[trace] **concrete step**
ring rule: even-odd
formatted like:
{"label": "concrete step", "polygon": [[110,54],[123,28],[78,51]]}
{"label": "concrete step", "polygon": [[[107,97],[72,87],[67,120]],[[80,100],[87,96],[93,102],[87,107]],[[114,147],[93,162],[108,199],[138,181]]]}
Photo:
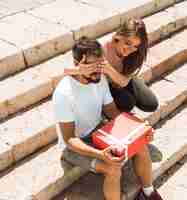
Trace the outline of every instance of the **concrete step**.
{"label": "concrete step", "polygon": [[[175,200],[179,198],[181,199],[179,200],[184,200],[186,199],[187,191],[187,180],[186,182],[187,176],[187,155],[176,165],[177,171],[173,174],[172,168],[171,171],[168,172],[172,175],[169,174],[169,180],[167,177],[167,179],[161,187],[159,187],[159,191],[165,200]],[[166,174],[166,178],[168,175],[168,174]],[[165,178],[164,176],[163,180]],[[180,165],[182,166],[179,166]]]}
{"label": "concrete step", "polygon": [[[52,104],[51,100],[49,100],[28,110],[10,118],[4,121],[0,125],[0,139],[2,138],[6,145],[0,154],[3,159],[0,161],[0,171],[40,148],[54,141],[57,137],[54,125],[54,120]],[[67,53],[65,58],[61,56],[55,59],[44,64],[30,69],[4,81],[2,81],[7,83],[0,85],[0,88],[7,92],[3,95],[0,96],[5,99],[0,101],[1,108],[0,113],[3,115],[15,112],[15,110],[25,107],[51,94],[53,90],[52,83],[50,86],[49,77],[51,76],[55,77],[52,82],[55,86],[61,77],[59,74],[63,69],[62,64],[67,67],[69,62],[73,61],[70,59],[71,53]],[[187,45],[183,42],[187,34],[187,29],[179,34],[175,35],[174,37],[164,41],[151,48],[147,63],[144,66],[141,75],[148,83],[165,72],[174,68],[182,62],[187,60]],[[158,58],[157,53],[163,55]],[[172,47],[176,45],[176,49]],[[33,74],[30,73],[32,70]],[[158,113],[158,118],[160,113]]]}
{"label": "concrete step", "polygon": [[[0,190],[2,197],[6,197],[21,200],[31,195],[33,199],[42,200],[48,200],[55,196],[70,185],[76,180],[80,178],[80,177],[87,172],[81,170],[79,167],[73,167],[64,162],[63,167],[60,166],[60,153],[58,149],[56,143],[50,147],[46,151],[40,152],[36,155],[34,155],[26,160],[22,161],[13,168],[6,171],[1,175]],[[171,79],[171,77],[176,77],[176,81],[167,81],[163,79],[161,81],[154,83],[151,87],[155,89],[160,88],[156,91],[160,99],[161,104],[159,109],[154,113],[150,114],[150,121],[156,123],[161,119],[161,117],[172,112],[181,104],[187,99],[186,74],[186,65],[184,65],[176,71],[169,75]],[[164,160],[154,168],[154,177],[157,177],[162,172],[163,172],[173,164],[178,159],[187,152],[186,143],[187,143],[187,139],[184,134],[179,135],[176,143],[176,136],[172,134],[168,134],[167,138],[171,140],[171,143],[167,143],[170,147],[164,145],[160,142],[156,143],[158,147],[163,151],[164,155]],[[165,135],[157,133],[155,137],[159,136],[159,141],[161,140],[165,142]],[[178,78],[178,70],[182,70],[180,72],[180,79]],[[167,92],[172,91],[169,95],[165,95],[167,89]],[[145,116],[149,121],[149,116]],[[175,145],[173,148],[173,141]],[[135,190],[129,190],[133,192]],[[168,77],[166,75],[165,79]],[[178,84],[178,79],[180,81]],[[182,85],[182,80],[184,81]]]}
{"label": "concrete step", "polygon": [[[14,76],[8,78],[0,82],[0,90],[3,91],[0,95],[0,120],[27,107],[38,102],[43,99],[51,95],[58,81],[62,78],[64,67],[72,66],[71,52],[66,53],[68,54],[63,55],[44,63],[37,66],[24,71]],[[179,64],[187,59],[187,43],[183,43],[186,40],[187,30],[185,30],[180,33],[150,48],[150,50],[147,61],[145,64],[144,70],[145,80],[148,81],[154,77],[160,76],[163,72],[169,69],[175,68]]]}
{"label": "concrete step", "polygon": [[[82,35],[86,35],[93,38],[101,36],[116,29],[125,18],[132,16],[136,16],[143,17],[149,15],[176,4],[176,8],[174,8],[174,15],[169,11],[163,12],[164,18],[162,22],[164,34],[159,31],[154,31],[149,38],[154,38],[154,36],[157,40],[160,35],[167,35],[171,32],[179,29],[186,25],[186,3],[181,0],[167,0],[163,1],[149,0],[138,0],[132,2],[114,1],[102,1],[102,5],[97,1],[95,6],[90,1],[83,2],[71,0],[65,3],[60,0],[56,0],[55,2],[27,11],[16,14],[12,16],[8,16],[1,20],[0,21],[0,41],[3,52],[0,59],[1,64],[0,67],[0,79],[21,70],[26,69],[31,66],[38,64],[70,49],[74,43],[74,41]],[[150,30],[152,29],[152,25],[148,19],[147,23]],[[180,13],[178,10],[177,2],[182,2],[179,7]],[[82,12],[86,12],[87,18],[83,17]],[[72,12],[76,18],[76,21],[72,17]],[[167,12],[168,17],[164,16]],[[157,25],[162,23],[155,22]]]}

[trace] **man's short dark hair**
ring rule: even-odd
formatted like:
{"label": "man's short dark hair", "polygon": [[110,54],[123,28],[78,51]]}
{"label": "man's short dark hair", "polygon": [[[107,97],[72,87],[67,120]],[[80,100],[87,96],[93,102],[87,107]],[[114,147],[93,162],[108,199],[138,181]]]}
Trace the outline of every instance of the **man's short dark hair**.
{"label": "man's short dark hair", "polygon": [[90,39],[86,37],[83,37],[79,39],[75,44],[72,49],[73,57],[76,61],[80,62],[82,60],[83,56],[84,55],[88,56],[92,55],[98,57],[102,56],[102,48],[101,44],[97,41],[92,39]]}

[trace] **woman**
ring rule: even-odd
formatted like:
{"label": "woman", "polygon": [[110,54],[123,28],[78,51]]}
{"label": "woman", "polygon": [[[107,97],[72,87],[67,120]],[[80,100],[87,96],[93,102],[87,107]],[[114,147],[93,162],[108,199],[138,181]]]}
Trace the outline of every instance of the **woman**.
{"label": "woman", "polygon": [[[146,28],[144,22],[140,19],[130,19],[129,21],[124,23],[116,32],[113,36],[111,40],[104,45],[104,53],[106,58],[108,62],[101,63],[102,71],[108,78],[112,95],[117,106],[119,110],[128,112],[132,110],[135,105],[140,109],[146,112],[152,112],[156,110],[158,106],[158,101],[156,97],[153,93],[144,82],[144,81],[137,76],[147,56],[148,46],[148,38]],[[73,75],[78,73],[82,73],[88,76],[93,70],[93,66],[88,67],[86,68],[82,62],[77,69],[66,69],[65,72],[66,74]]]}

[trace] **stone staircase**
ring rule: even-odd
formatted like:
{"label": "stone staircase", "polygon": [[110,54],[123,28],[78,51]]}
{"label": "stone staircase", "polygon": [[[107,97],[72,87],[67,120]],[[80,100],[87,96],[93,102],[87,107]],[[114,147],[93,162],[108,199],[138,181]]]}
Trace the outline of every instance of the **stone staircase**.
{"label": "stone staircase", "polygon": [[[143,17],[148,28],[150,48],[148,58],[141,71],[141,75],[159,97],[160,105],[157,111],[153,113],[143,113],[139,110],[136,112],[148,120],[153,125],[157,124],[160,120],[166,117],[187,100],[187,65],[187,43],[185,43],[187,36],[187,1],[142,1],[138,2],[136,9],[132,6],[124,9],[120,9],[117,14],[114,10],[109,16],[97,20],[97,23],[91,23],[83,24],[78,28],[70,33],[66,33],[58,37],[41,43],[10,55],[1,58],[0,65],[0,136],[0,199],[21,200],[25,200],[29,197],[34,200],[50,200],[72,184],[87,172],[83,171],[78,167],[73,167],[65,163],[61,167],[60,162],[60,154],[56,142],[57,137],[55,128],[51,98],[54,89],[59,81],[63,76],[63,69],[72,65],[72,56],[70,51],[66,51],[72,47],[74,40],[84,34],[93,37],[103,36],[98,39],[103,45],[111,36],[111,31],[113,31],[119,26],[120,22],[128,16],[138,15]],[[177,133],[173,134],[164,126],[159,129],[154,142],[158,148],[162,150],[163,154],[163,158],[162,162],[154,164],[154,179],[161,175],[170,167],[187,153],[187,138],[184,131],[177,137]],[[137,190],[136,183],[132,182],[126,189],[125,193],[131,198]],[[94,1],[95,6],[99,5],[100,1]],[[84,4],[89,4],[89,0],[83,0]],[[179,125],[181,119],[177,118]],[[132,5],[137,5],[134,1]],[[57,56],[59,54],[64,52],[64,54]]]}

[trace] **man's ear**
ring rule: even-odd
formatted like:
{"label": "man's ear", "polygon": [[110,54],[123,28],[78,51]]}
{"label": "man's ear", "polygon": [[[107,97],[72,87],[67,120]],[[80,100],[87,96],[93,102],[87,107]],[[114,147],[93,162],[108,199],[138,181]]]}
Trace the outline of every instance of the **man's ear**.
{"label": "man's ear", "polygon": [[114,35],[112,38],[112,41],[116,44],[120,41],[120,37],[119,39],[118,35]]}
{"label": "man's ear", "polygon": [[112,43],[113,47],[115,47],[122,43],[122,39],[121,36],[120,36],[116,34],[112,36]]}
{"label": "man's ear", "polygon": [[111,41],[113,44],[117,42],[115,41],[119,39],[118,38],[115,33],[112,37]]}

